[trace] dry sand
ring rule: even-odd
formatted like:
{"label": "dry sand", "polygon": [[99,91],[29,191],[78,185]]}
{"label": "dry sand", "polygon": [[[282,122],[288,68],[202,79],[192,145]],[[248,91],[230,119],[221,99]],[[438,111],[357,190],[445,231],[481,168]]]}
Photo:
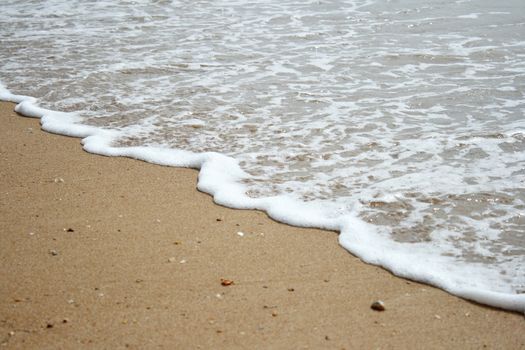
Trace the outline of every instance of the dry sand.
{"label": "dry sand", "polygon": [[[525,319],[523,315],[484,307],[455,297],[435,288],[398,278],[380,268],[365,264],[337,245],[337,233],[312,229],[302,229],[276,223],[260,212],[233,210],[215,205],[209,196],[195,190],[197,171],[163,167],[125,158],[107,158],[86,153],[81,149],[80,140],[41,132],[37,120],[17,116],[11,103],[0,103],[2,128],[0,138],[1,175],[0,202],[0,342],[3,348],[56,349],[98,348],[115,349],[121,348],[216,349],[249,348],[296,349],[309,348],[359,349],[396,348],[525,348]],[[373,311],[369,305],[378,298],[385,302],[386,311]],[[234,284],[222,287],[221,279],[233,280]]]}

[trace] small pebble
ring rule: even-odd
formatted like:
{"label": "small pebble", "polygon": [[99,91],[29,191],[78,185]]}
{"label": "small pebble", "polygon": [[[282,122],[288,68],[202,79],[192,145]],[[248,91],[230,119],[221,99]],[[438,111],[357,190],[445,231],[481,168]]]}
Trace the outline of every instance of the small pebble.
{"label": "small pebble", "polygon": [[288,288],[287,290],[290,292],[294,292],[295,289],[293,288]]}
{"label": "small pebble", "polygon": [[70,228],[69,229],[68,227],[67,232],[74,232],[74,229]]}
{"label": "small pebble", "polygon": [[49,328],[47,329],[52,328],[53,328],[54,325],[51,323],[47,323],[46,328]]}
{"label": "small pebble", "polygon": [[241,237],[245,236],[244,235],[244,233],[239,231],[238,233],[237,231],[237,235]]}
{"label": "small pebble", "polygon": [[52,250],[49,251],[49,255],[50,254],[53,256],[57,256],[58,254],[58,252],[57,251],[52,249]]}
{"label": "small pebble", "polygon": [[234,282],[233,280],[225,279],[221,279],[221,285],[224,286],[229,286],[235,283]]}
{"label": "small pebble", "polygon": [[376,301],[371,304],[371,308],[374,310],[379,311],[383,311],[385,310],[385,306],[383,301],[379,300],[377,301]]}
{"label": "small pebble", "polygon": [[174,257],[170,257],[169,259],[168,257],[168,262],[172,263],[176,261],[176,258]]}
{"label": "small pebble", "polygon": [[275,311],[272,311],[272,315],[271,313],[272,317],[275,317],[279,314]]}
{"label": "small pebble", "polygon": [[182,260],[178,263],[185,264],[187,262],[184,258],[183,260]]}

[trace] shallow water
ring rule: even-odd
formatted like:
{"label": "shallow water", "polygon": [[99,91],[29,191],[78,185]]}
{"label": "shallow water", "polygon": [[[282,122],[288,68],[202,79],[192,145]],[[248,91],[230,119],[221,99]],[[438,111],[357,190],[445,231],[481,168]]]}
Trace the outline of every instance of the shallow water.
{"label": "shallow water", "polygon": [[[399,257],[386,264],[381,259],[390,252],[372,248],[364,260],[385,265],[398,274],[424,280],[452,290],[451,285],[510,294],[525,293],[525,4],[522,0],[482,1],[262,1],[256,4],[243,1],[19,1],[4,0],[0,14],[0,79],[12,93],[38,97],[40,106],[81,116],[83,123],[119,132],[112,145],[121,147],[146,146],[201,152],[218,152],[234,158],[248,175],[240,179],[249,198],[285,196],[323,207],[322,217],[336,219],[351,214],[365,222],[372,238],[391,242]],[[408,263],[399,269],[401,257],[419,262],[426,274],[435,274],[443,283],[421,277]]]}

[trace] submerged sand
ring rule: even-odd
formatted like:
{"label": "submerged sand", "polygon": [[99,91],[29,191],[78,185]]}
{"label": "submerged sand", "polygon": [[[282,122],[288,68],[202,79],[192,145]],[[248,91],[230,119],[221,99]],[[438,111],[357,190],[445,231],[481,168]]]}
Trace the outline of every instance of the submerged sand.
{"label": "submerged sand", "polygon": [[[41,132],[37,120],[17,116],[12,103],[0,103],[0,116],[3,126],[0,132],[1,181],[0,186],[0,343],[7,348],[181,348],[329,348],[342,349],[365,348],[525,348],[525,319],[522,315],[478,305],[455,297],[435,288],[395,277],[383,269],[365,264],[338,246],[336,232],[291,227],[274,222],[261,212],[233,210],[215,205],[211,197],[196,190],[197,171],[163,167],[123,158],[107,158],[86,153],[81,149],[80,140]],[[373,311],[369,306],[378,299],[384,300],[386,311]],[[232,280],[233,284],[223,287],[221,279]]]}

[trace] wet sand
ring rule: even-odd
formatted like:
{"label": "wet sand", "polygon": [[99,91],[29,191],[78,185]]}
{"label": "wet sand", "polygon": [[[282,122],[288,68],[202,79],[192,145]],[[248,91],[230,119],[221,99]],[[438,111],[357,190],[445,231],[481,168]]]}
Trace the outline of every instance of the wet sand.
{"label": "wet sand", "polygon": [[[486,307],[457,298],[435,288],[395,277],[383,269],[365,264],[339,246],[336,232],[296,228],[274,222],[261,212],[233,210],[215,205],[210,196],[195,190],[197,171],[163,167],[125,158],[109,158],[86,153],[81,149],[80,140],[41,132],[38,120],[18,116],[13,110],[14,104],[1,102],[0,117],[3,125],[0,137],[1,176],[0,189],[0,342],[3,348],[45,349],[110,348],[228,349],[237,348],[332,348],[336,349],[435,348],[525,348],[525,319],[523,315]],[[378,298],[384,301],[387,310],[380,312],[369,307]],[[221,279],[230,279],[234,283],[223,287]]]}

